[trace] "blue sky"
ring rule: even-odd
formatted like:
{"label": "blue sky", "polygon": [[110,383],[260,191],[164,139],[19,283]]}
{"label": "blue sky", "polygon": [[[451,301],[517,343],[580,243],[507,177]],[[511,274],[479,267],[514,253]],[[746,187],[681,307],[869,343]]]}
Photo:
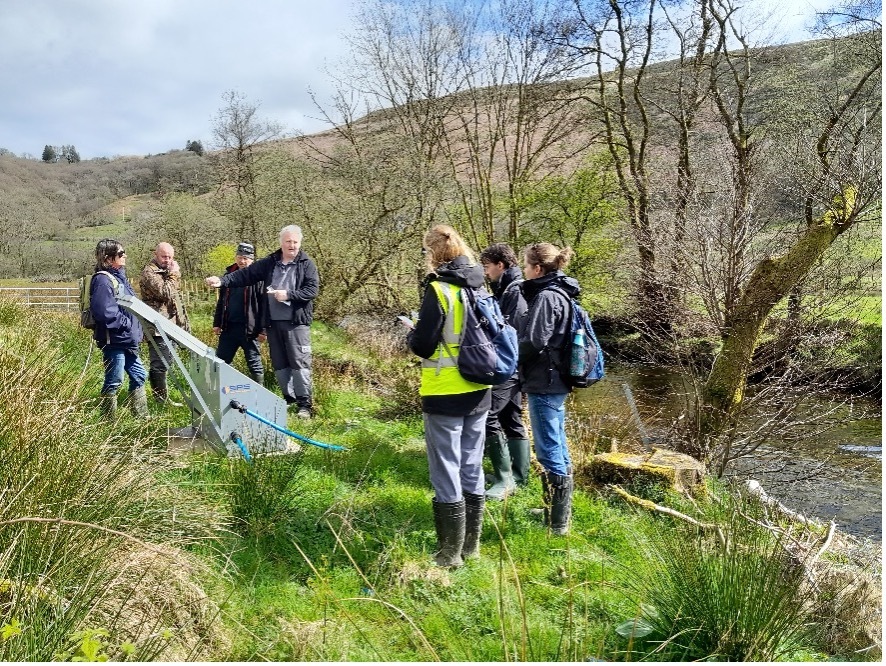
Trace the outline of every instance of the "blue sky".
{"label": "blue sky", "polygon": [[[188,139],[200,140],[209,147],[211,120],[221,105],[223,92],[234,89],[260,104],[260,116],[282,123],[289,131],[315,132],[324,129],[309,95],[309,89],[326,103],[334,86],[327,72],[346,55],[357,0],[0,0],[0,146],[18,154],[27,153],[39,157],[45,145],[74,144],[83,159],[101,156],[142,155],[183,147]],[[799,41],[810,37],[803,29],[810,24],[815,10],[831,5],[833,0],[754,0],[758,16],[773,12],[766,25],[775,41]]]}

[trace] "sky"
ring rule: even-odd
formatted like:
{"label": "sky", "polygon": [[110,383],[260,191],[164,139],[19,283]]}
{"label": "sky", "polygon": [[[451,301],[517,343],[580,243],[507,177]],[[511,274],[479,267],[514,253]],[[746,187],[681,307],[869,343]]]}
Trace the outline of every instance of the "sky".
{"label": "sky", "polygon": [[[234,89],[259,106],[259,117],[281,123],[290,132],[313,133],[327,128],[308,94],[312,90],[322,103],[328,104],[334,85],[328,72],[346,56],[358,0],[0,0],[0,148],[39,158],[45,145],[74,145],[82,159],[123,155],[148,155],[184,148],[187,140],[198,140],[210,148],[212,119],[222,105],[222,94]],[[830,5],[834,0],[754,0],[762,15],[775,12],[768,25],[779,42],[799,41],[810,38],[803,28],[810,25],[815,10]]]}

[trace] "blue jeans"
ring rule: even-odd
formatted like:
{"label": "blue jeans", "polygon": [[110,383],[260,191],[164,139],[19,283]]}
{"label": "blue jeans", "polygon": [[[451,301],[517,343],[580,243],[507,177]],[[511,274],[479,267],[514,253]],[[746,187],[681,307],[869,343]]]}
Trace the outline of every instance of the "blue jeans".
{"label": "blue jeans", "polygon": [[568,450],[565,429],[565,408],[564,404],[568,394],[527,394],[529,410],[536,456],[539,462],[547,472],[567,477],[571,461]]}
{"label": "blue jeans", "polygon": [[107,345],[102,349],[105,374],[101,395],[112,395],[118,392],[123,383],[124,377],[124,372],[129,375],[129,387],[130,393],[144,385],[147,377],[147,372],[138,355],[138,347],[124,347],[116,345]]}

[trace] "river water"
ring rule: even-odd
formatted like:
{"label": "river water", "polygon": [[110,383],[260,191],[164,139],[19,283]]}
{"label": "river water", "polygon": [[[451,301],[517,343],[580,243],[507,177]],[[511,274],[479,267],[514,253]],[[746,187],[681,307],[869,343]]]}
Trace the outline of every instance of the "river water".
{"label": "river water", "polygon": [[[806,397],[804,407],[807,413],[824,412],[853,416],[832,429],[797,441],[769,440],[750,458],[740,460],[728,473],[740,479],[751,477],[760,481],[767,493],[799,512],[825,521],[834,519],[841,530],[862,537],[882,541],[882,423],[880,406],[871,401],[853,399],[851,405],[833,406],[847,398],[831,401]],[[636,438],[643,431],[653,442],[678,416],[685,407],[689,386],[686,378],[674,372],[653,368],[607,367],[607,377],[595,386],[575,392],[571,407],[576,413],[617,424],[623,432],[629,426]],[[640,419],[639,428],[630,403],[632,396]]]}

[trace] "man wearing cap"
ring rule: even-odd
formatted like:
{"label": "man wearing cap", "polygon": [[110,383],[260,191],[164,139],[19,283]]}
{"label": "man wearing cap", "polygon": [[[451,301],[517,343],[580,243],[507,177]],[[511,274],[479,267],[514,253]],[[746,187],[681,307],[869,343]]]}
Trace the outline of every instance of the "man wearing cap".
{"label": "man wearing cap", "polygon": [[284,398],[299,418],[310,418],[313,412],[311,368],[312,364],[310,328],[313,317],[313,301],[319,293],[319,275],[315,262],[301,249],[302,231],[297,225],[288,225],[280,231],[280,249],[246,267],[227,273],[223,277],[212,276],[205,279],[210,287],[243,287],[264,282],[266,293],[263,322],[267,335],[272,364]]}
{"label": "man wearing cap", "polygon": [[[139,287],[142,301],[184,330],[189,331],[189,322],[179,294],[181,274],[179,266],[174,257],[174,247],[169,243],[161,242],[156,247],[152,258],[140,274]],[[150,364],[149,379],[156,402],[177,406],[182,404],[169,399],[167,389],[167,369],[174,359],[164,340],[152,326],[146,326],[145,333],[152,338],[148,342]]]}
{"label": "man wearing cap", "polygon": [[[257,384],[264,385],[264,371],[258,343],[266,339],[263,323],[263,308],[266,301],[264,283],[260,281],[252,285],[243,287],[220,287],[213,322],[213,332],[219,337],[216,355],[230,365],[238,349],[242,349],[250,375]],[[254,262],[254,245],[242,241],[237,247],[235,263],[225,269],[227,274],[241,269],[245,269]]]}

